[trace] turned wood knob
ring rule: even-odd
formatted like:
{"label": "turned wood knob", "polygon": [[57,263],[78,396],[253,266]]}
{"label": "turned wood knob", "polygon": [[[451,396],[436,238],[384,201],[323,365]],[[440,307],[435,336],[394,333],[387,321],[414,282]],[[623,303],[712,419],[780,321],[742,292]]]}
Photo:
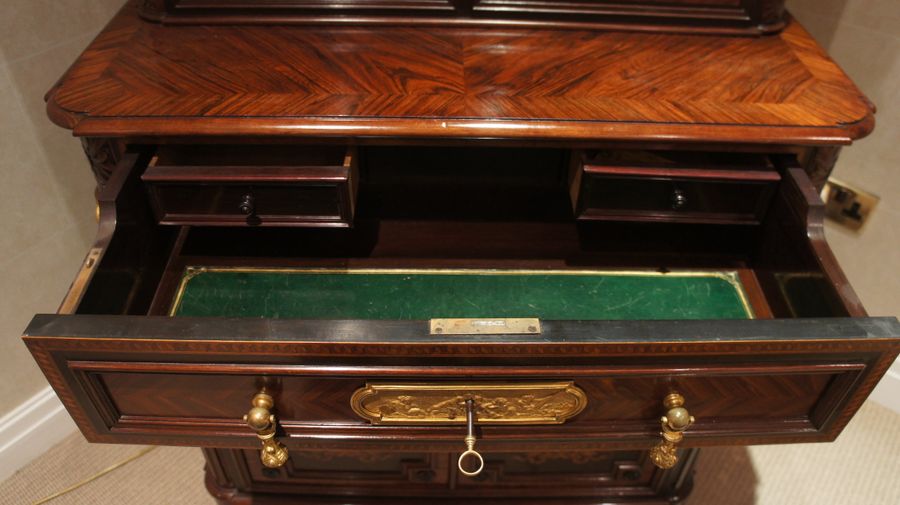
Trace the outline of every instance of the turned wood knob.
{"label": "turned wood knob", "polygon": [[250,194],[245,194],[242,198],[239,207],[239,211],[243,214],[249,216],[255,214],[255,201],[254,197]]}
{"label": "turned wood knob", "polygon": [[682,209],[687,205],[688,201],[687,197],[682,190],[675,189],[673,192],[671,200],[672,200],[672,208],[676,210]]}

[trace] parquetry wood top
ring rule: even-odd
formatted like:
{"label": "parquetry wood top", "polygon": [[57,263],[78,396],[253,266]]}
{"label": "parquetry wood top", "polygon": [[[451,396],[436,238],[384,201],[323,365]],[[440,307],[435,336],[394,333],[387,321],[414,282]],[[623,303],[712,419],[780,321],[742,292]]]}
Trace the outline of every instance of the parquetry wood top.
{"label": "parquetry wood top", "polygon": [[612,32],[390,27],[357,28],[296,26],[164,26],[139,20],[134,0],[103,31],[47,97],[50,116],[57,123],[85,136],[241,135],[421,137],[618,140],[679,140],[818,144],[847,143],[868,133],[874,125],[872,105],[801,27],[793,20],[781,35],[753,38]]}

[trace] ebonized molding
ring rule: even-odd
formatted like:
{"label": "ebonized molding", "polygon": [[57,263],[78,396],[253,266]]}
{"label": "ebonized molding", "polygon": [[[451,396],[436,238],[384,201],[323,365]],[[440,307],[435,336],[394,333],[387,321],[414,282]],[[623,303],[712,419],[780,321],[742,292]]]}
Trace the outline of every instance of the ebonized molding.
{"label": "ebonized molding", "polygon": [[142,18],[167,24],[288,24],[356,26],[363,25],[426,25],[430,26],[517,27],[564,29],[621,29],[626,30],[741,35],[760,35],[776,32],[784,27],[784,0],[643,0],[615,1],[594,0],[565,2],[534,0],[503,1],[499,0],[393,0],[332,2],[325,0],[258,0],[253,3],[231,0],[198,1],[194,0],[144,0],[140,11]]}

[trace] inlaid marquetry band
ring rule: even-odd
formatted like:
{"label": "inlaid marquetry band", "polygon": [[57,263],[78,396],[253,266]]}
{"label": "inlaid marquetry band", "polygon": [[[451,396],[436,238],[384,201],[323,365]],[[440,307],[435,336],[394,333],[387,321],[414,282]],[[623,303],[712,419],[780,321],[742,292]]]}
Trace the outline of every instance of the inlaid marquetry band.
{"label": "inlaid marquetry band", "polygon": [[561,424],[583,411],[588,401],[584,392],[572,381],[512,384],[443,383],[367,383],[365,387],[357,390],[351,397],[351,406],[356,413],[373,424],[382,425],[420,425],[424,424],[461,425],[466,423],[466,402],[473,399],[475,407],[475,417],[479,424],[526,424],[530,425]]}

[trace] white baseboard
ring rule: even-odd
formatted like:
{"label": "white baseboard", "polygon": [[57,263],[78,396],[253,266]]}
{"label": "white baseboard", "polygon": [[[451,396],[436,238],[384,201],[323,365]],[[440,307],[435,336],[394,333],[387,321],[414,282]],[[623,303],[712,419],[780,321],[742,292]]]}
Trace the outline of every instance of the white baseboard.
{"label": "white baseboard", "polygon": [[880,404],[900,414],[900,359],[887,372],[873,391],[868,399]]}
{"label": "white baseboard", "polygon": [[76,426],[51,387],[47,387],[0,419],[0,481],[4,480],[42,454],[76,430]]}

